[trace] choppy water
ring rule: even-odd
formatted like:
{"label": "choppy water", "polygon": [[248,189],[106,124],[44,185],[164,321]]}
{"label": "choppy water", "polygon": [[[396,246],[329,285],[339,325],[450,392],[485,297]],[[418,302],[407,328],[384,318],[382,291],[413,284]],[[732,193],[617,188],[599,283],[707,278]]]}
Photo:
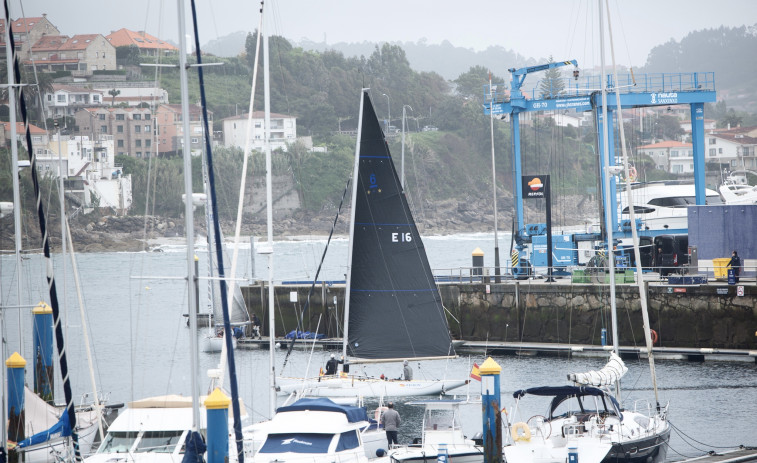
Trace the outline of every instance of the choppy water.
{"label": "choppy water", "polygon": [[[172,393],[190,394],[189,333],[185,322],[187,286],[180,277],[186,273],[185,250],[179,245],[164,245],[164,252],[82,254],[77,257],[99,391],[107,392],[111,402],[123,402],[142,397]],[[757,445],[757,366],[752,363],[720,362],[693,363],[658,359],[657,369],[661,403],[670,403],[670,421],[674,425],[668,457],[672,460],[700,454],[714,447]],[[543,358],[495,357],[502,368],[501,385],[504,406],[512,407],[511,392],[524,387],[565,384],[566,373],[600,368],[605,361],[594,358]],[[255,421],[265,419],[268,413],[268,351],[237,351],[236,356],[240,392]],[[478,246],[486,253],[485,265],[493,266],[493,240],[490,234],[424,238],[432,268],[448,270],[470,266],[472,251]],[[323,240],[275,242],[274,273],[276,281],[312,279],[323,249]],[[78,306],[69,268],[66,279],[66,333],[71,380],[76,398],[91,390]],[[28,382],[32,382],[31,357],[32,336],[19,332],[19,313],[23,313],[24,332],[31,332],[30,310],[6,309],[3,324],[3,336],[6,342],[6,355],[19,350],[30,363],[27,372]],[[623,405],[632,409],[635,399],[653,400],[646,361],[629,363],[629,372],[623,380]],[[480,363],[485,359],[463,357],[448,361],[430,361],[414,365],[417,378],[466,377],[473,361]],[[41,255],[31,255],[23,261],[24,305],[47,299]],[[15,257],[4,254],[0,259],[2,303],[6,306],[17,305]],[[337,238],[323,267],[321,279],[344,279],[347,241]],[[329,355],[318,350],[310,360],[309,354],[295,351],[284,373],[300,376],[307,371],[315,374]],[[418,435],[422,409],[398,402],[398,409],[405,420],[400,439],[407,442]],[[249,245],[240,247],[240,276],[267,279],[267,259],[257,256],[253,273]],[[481,429],[479,406],[471,405],[465,411],[464,427],[469,437]],[[401,365],[366,365],[367,374],[399,377]],[[200,353],[200,372],[216,366],[217,356]],[[57,283],[61,300],[65,285],[56,259]],[[499,238],[503,258],[509,248],[509,235]],[[137,276],[173,276],[179,279],[133,279]],[[547,404],[540,404],[528,413],[546,414]],[[280,370],[285,353],[276,351],[276,368]],[[60,380],[56,380],[57,397],[62,397]],[[469,392],[478,393],[476,382]]]}

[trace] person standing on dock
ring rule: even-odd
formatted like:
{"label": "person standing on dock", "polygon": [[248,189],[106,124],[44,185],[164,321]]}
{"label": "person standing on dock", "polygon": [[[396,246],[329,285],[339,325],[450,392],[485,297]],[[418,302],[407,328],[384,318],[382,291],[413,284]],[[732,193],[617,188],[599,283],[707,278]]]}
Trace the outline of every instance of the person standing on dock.
{"label": "person standing on dock", "polygon": [[728,264],[728,266],[732,268],[734,272],[735,282],[738,283],[739,281],[739,277],[741,264],[741,260],[735,249],[732,253],[732,257]]}
{"label": "person standing on dock", "polygon": [[387,438],[388,449],[392,449],[392,444],[398,445],[398,429],[401,423],[401,419],[399,413],[394,408],[393,402],[388,402],[387,406],[388,408],[382,415],[380,421],[385,430]]}
{"label": "person standing on dock", "polygon": [[252,318],[253,338],[262,339],[260,333],[261,323],[259,319],[256,314],[256,313],[253,312]]}
{"label": "person standing on dock", "polygon": [[413,371],[411,366],[409,365],[408,360],[404,360],[403,365],[403,372],[404,380],[408,381],[412,380],[413,376]]}

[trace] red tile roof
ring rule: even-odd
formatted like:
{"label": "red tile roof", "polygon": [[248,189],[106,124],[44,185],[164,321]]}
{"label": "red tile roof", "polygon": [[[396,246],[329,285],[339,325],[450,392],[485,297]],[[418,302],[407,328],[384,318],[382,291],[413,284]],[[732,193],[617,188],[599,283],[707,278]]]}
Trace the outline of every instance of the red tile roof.
{"label": "red tile roof", "polygon": [[113,32],[105,38],[115,47],[124,46],[129,46],[133,45],[145,49],[161,49],[173,51],[178,51],[177,47],[142,31],[136,32],[124,28]]}
{"label": "red tile roof", "polygon": [[[46,134],[45,130],[32,124],[29,124],[30,134]],[[25,134],[24,124],[21,122],[16,122],[16,130],[18,134]],[[5,129],[6,133],[10,133],[10,122],[0,122]]]}
{"label": "red tile roof", "polygon": [[101,34],[79,34],[72,37],[65,43],[60,47],[60,50],[84,50],[90,46],[90,44]]}
{"label": "red tile roof", "polygon": [[69,37],[64,35],[43,35],[32,47],[32,51],[35,52],[56,51],[60,49],[62,45],[66,43],[69,39]]}

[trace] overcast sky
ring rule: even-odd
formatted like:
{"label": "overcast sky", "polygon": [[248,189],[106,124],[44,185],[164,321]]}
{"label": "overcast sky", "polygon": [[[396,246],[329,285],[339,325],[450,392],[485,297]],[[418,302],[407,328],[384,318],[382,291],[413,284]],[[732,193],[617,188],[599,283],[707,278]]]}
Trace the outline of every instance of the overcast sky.
{"label": "overcast sky", "polygon": [[[472,0],[462,1],[440,0],[386,0],[371,2],[364,0],[267,0],[266,5],[273,13],[269,34],[281,35],[296,42],[304,38],[330,43],[345,42],[425,41],[431,45],[446,40],[454,45],[480,50],[493,46],[502,46],[528,57],[538,58],[552,55],[556,60],[576,58],[586,66],[597,65],[597,0]],[[617,62],[638,67],[643,65],[651,48],[672,39],[679,41],[691,31],[724,26],[757,26],[757,0],[610,0]],[[46,12],[49,20],[65,35],[80,33],[100,33],[104,35],[121,28],[146,31],[163,39],[178,41],[176,0],[11,0],[12,18],[38,16]],[[253,31],[259,22],[259,0],[197,0],[200,23],[201,44],[236,31]],[[746,55],[757,56],[756,49]]]}

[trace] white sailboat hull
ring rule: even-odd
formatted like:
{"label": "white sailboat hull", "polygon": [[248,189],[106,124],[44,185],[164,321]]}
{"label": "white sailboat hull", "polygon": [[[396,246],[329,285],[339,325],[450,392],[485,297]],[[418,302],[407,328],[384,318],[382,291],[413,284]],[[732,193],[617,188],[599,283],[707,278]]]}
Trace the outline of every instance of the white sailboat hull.
{"label": "white sailboat hull", "polygon": [[299,378],[278,378],[277,382],[280,388],[280,394],[289,394],[303,390],[305,395],[312,397],[387,397],[437,395],[467,384],[468,380],[384,380],[376,378],[349,376],[345,378],[337,377],[325,377],[305,379]]}
{"label": "white sailboat hull", "polygon": [[[205,335],[202,340],[202,352],[207,353],[217,353],[221,352],[225,341],[223,337],[212,335]],[[237,342],[236,338],[232,338],[232,344],[235,349],[237,346]]]}

